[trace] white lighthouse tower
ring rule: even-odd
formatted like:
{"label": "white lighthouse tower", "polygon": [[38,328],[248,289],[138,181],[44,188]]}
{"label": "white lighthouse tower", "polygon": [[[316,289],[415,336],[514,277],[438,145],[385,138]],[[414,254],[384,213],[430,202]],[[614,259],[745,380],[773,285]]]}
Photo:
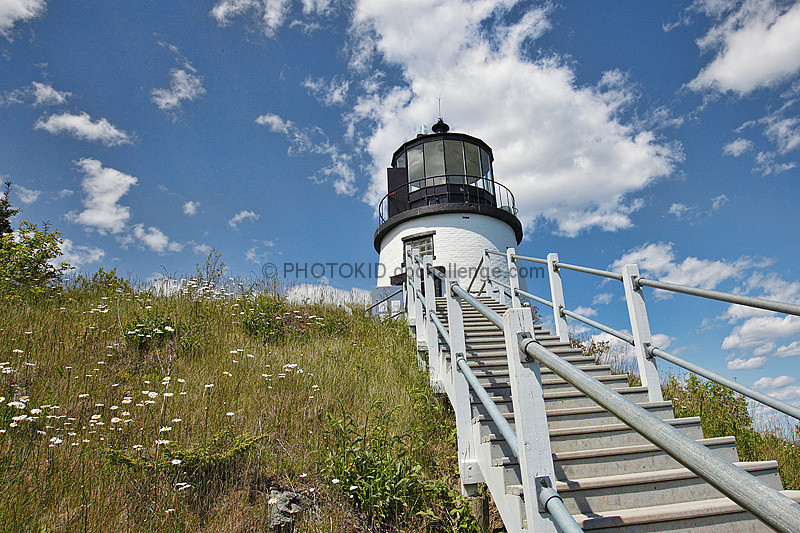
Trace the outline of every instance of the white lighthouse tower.
{"label": "white lighthouse tower", "polygon": [[[377,281],[378,287],[399,286],[405,281],[405,259],[407,250],[416,249],[421,256],[430,256],[434,267],[457,278],[460,285],[467,288],[486,249],[505,254],[507,249],[520,243],[523,235],[522,226],[517,217],[513,194],[494,179],[492,150],[485,142],[469,135],[450,132],[449,126],[440,119],[432,128],[433,133],[420,135],[404,143],[393,155],[391,165],[387,170],[388,193],[381,202],[379,209],[381,222],[374,235],[374,245],[380,256],[381,269]],[[507,265],[499,261],[493,266],[501,271],[496,277],[507,279]]]}

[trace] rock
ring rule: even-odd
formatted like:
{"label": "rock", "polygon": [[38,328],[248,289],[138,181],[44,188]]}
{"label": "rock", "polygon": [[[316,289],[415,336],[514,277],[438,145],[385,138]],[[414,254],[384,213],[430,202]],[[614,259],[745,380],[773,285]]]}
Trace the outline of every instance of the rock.
{"label": "rock", "polygon": [[304,501],[303,496],[292,491],[271,489],[269,493],[269,527],[268,531],[278,533],[289,533],[293,531],[294,522],[299,514],[302,510]]}

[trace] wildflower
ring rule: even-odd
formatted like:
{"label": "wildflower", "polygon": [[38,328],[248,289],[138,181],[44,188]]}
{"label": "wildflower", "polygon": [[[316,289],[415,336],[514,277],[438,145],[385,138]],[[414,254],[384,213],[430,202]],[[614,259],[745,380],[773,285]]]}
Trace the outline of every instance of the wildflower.
{"label": "wildflower", "polygon": [[121,419],[117,417],[113,417],[110,421],[112,423],[117,423],[122,422],[122,419]]}
{"label": "wildflower", "polygon": [[206,384],[205,387],[207,389],[211,388],[215,385],[212,383],[210,384]]}
{"label": "wildflower", "polygon": [[330,481],[334,484],[337,484],[341,481],[337,478],[334,478]]}
{"label": "wildflower", "polygon": [[100,414],[96,414],[91,416],[91,420],[97,420],[101,418],[101,416]]}
{"label": "wildflower", "polygon": [[24,351],[20,349],[14,349],[13,348],[12,353],[20,353],[20,354],[24,353]]}
{"label": "wildflower", "polygon": [[175,512],[175,510],[174,508],[170,508],[165,511],[166,514],[170,514]]}
{"label": "wildflower", "polygon": [[29,396],[23,396],[19,398],[19,401],[26,403],[30,401],[30,400]]}
{"label": "wildflower", "polygon": [[59,444],[63,442],[62,439],[61,439],[57,437],[52,437],[49,441],[53,444]]}
{"label": "wildflower", "polygon": [[234,416],[235,413],[231,411],[230,411],[226,413],[226,416],[230,416],[228,417]]}
{"label": "wildflower", "polygon": [[26,406],[23,402],[19,401],[12,401],[7,404],[8,407],[13,407],[19,409],[24,409]]}
{"label": "wildflower", "polygon": [[173,459],[171,462],[171,464],[176,465],[178,465],[182,463],[183,462],[179,459]]}
{"label": "wildflower", "polygon": [[36,415],[34,414],[38,414],[42,412],[41,409],[35,408],[33,409],[31,409],[30,413]]}
{"label": "wildflower", "polygon": [[307,477],[308,474],[304,472],[305,473],[301,473],[300,476],[300,478],[304,478]]}
{"label": "wildflower", "polygon": [[348,488],[350,489],[348,490],[353,491],[358,489],[358,486],[354,485],[353,485]]}
{"label": "wildflower", "polygon": [[126,404],[128,404],[132,402],[132,398],[130,397],[124,397],[121,403]]}
{"label": "wildflower", "polygon": [[182,421],[182,419],[180,418],[175,418],[171,420],[174,423],[178,423]]}
{"label": "wildflower", "polygon": [[167,439],[157,439],[156,442],[157,445],[168,445],[171,441]]}
{"label": "wildflower", "polygon": [[149,398],[154,398],[158,396],[158,393],[154,391],[151,391],[148,395]]}
{"label": "wildflower", "polygon": [[164,426],[159,429],[159,432],[168,432],[172,430],[172,427],[168,426]]}
{"label": "wildflower", "polygon": [[167,397],[172,397],[174,394],[170,392],[166,392],[162,394],[164,395],[162,396]]}
{"label": "wildflower", "polygon": [[177,382],[178,381],[180,383],[185,383],[185,380],[181,378],[178,378]]}
{"label": "wildflower", "polygon": [[267,503],[270,505],[277,503],[277,498],[273,497],[269,499]]}

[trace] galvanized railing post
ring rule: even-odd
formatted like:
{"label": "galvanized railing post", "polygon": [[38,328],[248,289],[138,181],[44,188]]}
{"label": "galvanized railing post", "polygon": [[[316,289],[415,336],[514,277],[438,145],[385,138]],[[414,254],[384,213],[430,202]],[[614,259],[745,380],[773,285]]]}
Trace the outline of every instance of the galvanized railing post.
{"label": "galvanized railing post", "polygon": [[446,386],[455,415],[457,430],[458,463],[462,490],[465,495],[474,496],[478,494],[479,490],[478,484],[483,483],[484,478],[477,460],[477,448],[475,444],[472,417],[471,399],[468,382],[462,373],[457,368],[457,357],[467,356],[461,298],[450,289],[459,279],[448,272],[444,289],[447,297],[448,331],[450,339],[450,359],[447,372],[451,380]]}
{"label": "galvanized railing post", "polygon": [[546,477],[550,479],[549,487],[554,487],[556,482],[542,387],[539,363],[521,350],[520,338],[534,339],[534,328],[531,310],[527,308],[507,309],[503,316],[503,328],[508,360],[509,378],[517,438],[518,456],[524,493],[525,509],[529,531],[554,531],[551,520],[539,502],[539,491],[542,485],[536,482],[537,478]]}
{"label": "galvanized railing post", "polygon": [[483,260],[486,270],[486,287],[487,295],[494,300],[498,302],[498,296],[496,293],[496,286],[491,277],[492,270],[491,261],[491,256],[488,251],[488,249],[484,249],[484,255]]}
{"label": "galvanized railing post", "polygon": [[427,269],[432,266],[432,260],[430,256],[426,256],[423,260],[425,298],[426,316],[426,340],[428,351],[428,358],[430,382],[431,388],[436,392],[442,392],[440,354],[439,333],[430,315],[436,312],[436,299],[434,277]]}
{"label": "galvanized railing post", "polygon": [[558,258],[558,253],[550,253],[547,257],[547,263],[551,292],[551,301],[553,306],[555,325],[555,329],[560,341],[565,342],[569,342],[568,328],[566,319],[561,311],[566,308],[564,298],[560,271],[557,266]]}
{"label": "galvanized railing post", "polygon": [[515,248],[508,248],[506,253],[509,273],[509,286],[511,289],[511,308],[518,308],[522,307],[517,291],[520,288],[518,274],[518,268],[514,258],[515,252]]}
{"label": "galvanized railing post", "polygon": [[423,371],[426,367],[426,362],[422,354],[423,351],[427,350],[427,345],[425,341],[426,329],[426,322],[424,316],[423,303],[421,299],[418,295],[421,291],[422,283],[422,270],[420,266],[414,258],[416,254],[411,256],[410,263],[410,267],[413,271],[413,288],[415,295],[414,305],[415,327],[415,334],[418,357],[419,368]]}
{"label": "galvanized railing post", "polygon": [[652,339],[646,307],[641,288],[636,281],[639,277],[639,270],[637,265],[631,264],[623,267],[623,282],[634,341],[634,348],[642,385],[647,387],[650,402],[663,401],[660,381],[655,360],[648,351],[648,347],[652,345]]}
{"label": "galvanized railing post", "polygon": [[413,257],[410,251],[406,255],[405,261],[406,275],[406,303],[407,321],[412,335],[415,335],[416,315],[415,317],[416,301],[416,293],[413,280],[414,276]]}

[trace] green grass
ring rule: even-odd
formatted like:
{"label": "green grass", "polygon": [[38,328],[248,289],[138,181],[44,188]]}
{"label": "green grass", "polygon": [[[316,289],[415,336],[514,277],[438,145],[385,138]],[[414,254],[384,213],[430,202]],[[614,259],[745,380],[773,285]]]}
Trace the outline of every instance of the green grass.
{"label": "green grass", "polygon": [[[193,283],[183,293],[167,297],[130,289],[126,282],[107,273],[78,282],[71,288],[28,301],[0,302],[4,326],[0,328],[0,492],[0,530],[9,532],[104,531],[264,531],[270,513],[269,489],[289,489],[304,495],[306,502],[295,531],[471,531],[474,525],[458,489],[453,415],[445,401],[430,393],[426,375],[417,368],[415,346],[404,322],[378,319],[337,307],[291,305],[275,294],[222,295],[201,283]],[[347,464],[341,460],[362,459],[359,477],[345,483],[332,481]],[[378,501],[400,485],[404,496],[385,505]],[[369,461],[360,449],[367,443]]]}

